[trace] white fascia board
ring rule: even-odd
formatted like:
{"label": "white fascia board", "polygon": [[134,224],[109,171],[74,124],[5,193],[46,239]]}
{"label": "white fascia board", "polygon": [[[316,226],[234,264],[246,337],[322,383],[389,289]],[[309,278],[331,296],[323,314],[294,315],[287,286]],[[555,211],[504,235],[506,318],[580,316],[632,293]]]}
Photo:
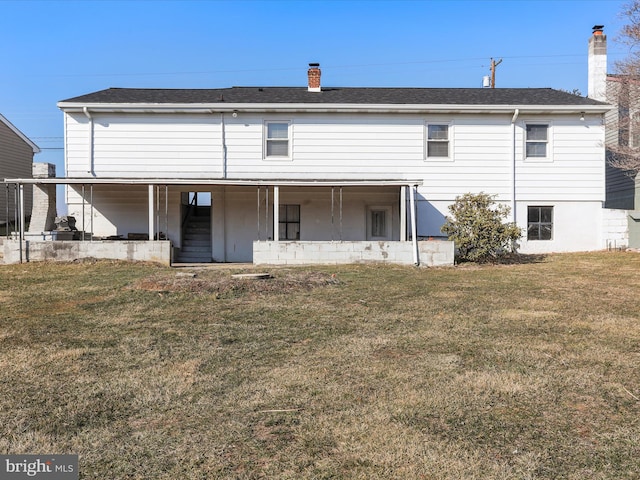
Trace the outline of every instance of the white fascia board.
{"label": "white fascia board", "polygon": [[262,112],[307,113],[490,113],[494,114],[511,113],[517,108],[522,113],[540,114],[563,114],[576,113],[603,114],[614,107],[610,105],[465,105],[441,104],[434,105],[418,104],[317,104],[301,103],[297,104],[281,103],[250,104],[246,103],[226,104],[215,103],[209,104],[111,104],[101,103],[85,104],[66,102],[59,102],[58,107],[66,113],[80,113],[87,109],[91,112],[98,113],[211,113],[237,112],[258,113]]}
{"label": "white fascia board", "polygon": [[4,123],[4,124],[18,136],[26,143],[30,146],[34,154],[39,153],[41,151],[39,147],[18,129],[8,120],[0,113],[0,122]]}

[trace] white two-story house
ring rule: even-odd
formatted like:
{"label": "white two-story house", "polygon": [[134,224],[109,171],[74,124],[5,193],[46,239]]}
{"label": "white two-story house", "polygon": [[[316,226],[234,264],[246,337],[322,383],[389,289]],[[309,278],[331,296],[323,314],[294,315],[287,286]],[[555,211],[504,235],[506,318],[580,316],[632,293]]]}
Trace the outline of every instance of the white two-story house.
{"label": "white two-story house", "polygon": [[[68,211],[93,241],[170,241],[173,261],[288,263],[383,260],[423,264],[428,254],[420,248],[438,244],[448,208],[460,194],[485,191],[511,207],[512,217],[524,230],[520,251],[526,253],[597,250],[604,247],[602,209],[605,193],[604,113],[610,108],[605,103],[551,89],[399,88],[346,88],[321,86],[319,65],[310,64],[307,87],[239,87],[215,89],[109,89],[60,101],[65,123],[65,177],[49,181],[66,184]],[[405,253],[394,251],[394,245],[407,246]]]}

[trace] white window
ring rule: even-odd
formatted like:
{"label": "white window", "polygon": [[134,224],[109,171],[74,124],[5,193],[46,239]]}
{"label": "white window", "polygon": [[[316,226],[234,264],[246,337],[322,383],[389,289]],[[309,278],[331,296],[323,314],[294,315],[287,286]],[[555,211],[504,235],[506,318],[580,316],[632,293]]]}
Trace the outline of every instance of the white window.
{"label": "white window", "polygon": [[270,121],[265,123],[265,158],[276,159],[281,158],[290,158],[290,123],[281,121]]}
{"label": "white window", "polygon": [[430,123],[426,125],[427,135],[427,150],[426,155],[428,159],[446,159],[450,158],[450,125],[446,123]]}
{"label": "white window", "polygon": [[549,124],[526,124],[526,158],[538,159],[543,158],[549,158]]}

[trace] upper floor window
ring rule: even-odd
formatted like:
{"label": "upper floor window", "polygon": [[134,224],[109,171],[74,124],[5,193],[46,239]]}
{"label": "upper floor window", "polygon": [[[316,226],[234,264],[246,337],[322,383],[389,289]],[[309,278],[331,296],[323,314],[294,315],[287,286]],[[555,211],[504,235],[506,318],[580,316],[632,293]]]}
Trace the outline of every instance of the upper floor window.
{"label": "upper floor window", "polygon": [[287,122],[266,122],[265,127],[265,158],[289,158],[290,154],[290,124]]}
{"label": "upper floor window", "polygon": [[548,153],[549,125],[545,124],[526,124],[526,158],[548,158]]}
{"label": "upper floor window", "polygon": [[450,158],[450,129],[448,124],[427,124],[427,158]]}

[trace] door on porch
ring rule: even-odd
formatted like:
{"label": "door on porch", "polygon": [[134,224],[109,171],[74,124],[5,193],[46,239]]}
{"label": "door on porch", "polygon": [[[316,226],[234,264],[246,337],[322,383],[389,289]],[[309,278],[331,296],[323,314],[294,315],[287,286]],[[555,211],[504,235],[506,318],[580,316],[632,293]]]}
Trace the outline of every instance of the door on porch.
{"label": "door on porch", "polygon": [[370,241],[388,241],[392,240],[392,206],[369,206],[367,209],[367,222],[366,226],[367,230],[367,235],[366,239]]}
{"label": "door on porch", "polygon": [[211,192],[193,192],[181,192],[181,247],[174,260],[179,263],[212,263],[212,227],[211,216],[212,212],[211,203]]}

